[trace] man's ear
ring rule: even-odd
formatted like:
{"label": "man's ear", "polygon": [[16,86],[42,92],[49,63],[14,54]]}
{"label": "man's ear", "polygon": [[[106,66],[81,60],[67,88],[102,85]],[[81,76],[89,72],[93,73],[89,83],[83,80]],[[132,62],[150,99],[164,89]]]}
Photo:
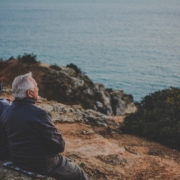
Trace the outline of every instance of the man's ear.
{"label": "man's ear", "polygon": [[27,97],[32,98],[33,98],[33,91],[29,89],[29,90],[26,91],[26,93]]}

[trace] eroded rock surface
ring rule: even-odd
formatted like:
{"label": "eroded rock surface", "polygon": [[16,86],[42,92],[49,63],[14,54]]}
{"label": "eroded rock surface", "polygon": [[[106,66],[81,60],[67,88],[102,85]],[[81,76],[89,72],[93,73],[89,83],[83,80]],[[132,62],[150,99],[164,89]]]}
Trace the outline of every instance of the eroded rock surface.
{"label": "eroded rock surface", "polygon": [[39,92],[42,97],[46,97],[49,100],[55,100],[58,102],[69,105],[80,104],[83,108],[88,109],[92,109],[100,112],[107,115],[123,115],[127,113],[131,113],[136,111],[136,107],[134,104],[132,95],[128,95],[122,91],[118,91],[110,90],[106,89],[103,84],[93,83],[85,74],[81,73],[77,73],[73,68],[60,66],[50,66],[42,63],[28,64],[21,61],[10,59],[12,60],[6,61],[0,61],[0,80],[5,86],[10,87],[14,78],[19,75],[27,73],[31,71],[34,77],[38,84],[40,90]]}
{"label": "eroded rock surface", "polygon": [[[69,106],[53,101],[47,101],[46,99],[40,98],[37,103],[37,106],[41,107],[50,112],[52,115],[53,120],[57,128],[61,132],[66,143],[65,151],[63,153],[64,156],[74,163],[78,164],[87,174],[91,180],[165,180],[180,180],[180,152],[165,147],[157,143],[145,140],[145,139],[129,135],[119,134],[119,127],[123,121],[123,117],[110,117],[92,110],[84,110],[80,105]],[[6,169],[2,167],[2,162],[0,162],[0,179],[5,180],[29,180],[30,178],[22,174]],[[12,98],[11,92],[4,92],[4,96]],[[47,180],[55,180],[50,178]]]}

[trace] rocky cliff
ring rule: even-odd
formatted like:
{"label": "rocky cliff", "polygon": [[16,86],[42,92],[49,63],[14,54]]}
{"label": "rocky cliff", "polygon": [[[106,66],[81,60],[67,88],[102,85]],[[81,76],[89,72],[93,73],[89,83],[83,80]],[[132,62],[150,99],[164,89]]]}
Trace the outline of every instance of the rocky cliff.
{"label": "rocky cliff", "polygon": [[10,58],[10,60],[4,61],[0,61],[0,81],[2,81],[5,86],[10,87],[14,78],[15,77],[21,74],[27,73],[31,71],[38,84],[40,91],[39,90],[40,96],[45,97],[49,100],[55,100],[61,103],[69,105],[80,105],[86,109],[92,109],[107,115],[123,115],[127,113],[135,112],[136,108],[134,104],[132,95],[125,94],[122,90],[116,91],[110,89],[106,89],[103,84],[94,83],[82,72],[78,68],[77,66],[73,65],[66,67],[54,65],[48,65],[35,61],[27,61],[31,58],[30,54],[25,56],[21,57],[17,60]]}
{"label": "rocky cliff", "polygon": [[[180,179],[180,174],[179,170],[180,166],[180,152],[165,147],[159,144],[140,138],[134,136],[121,134],[119,128],[123,121],[123,116],[115,117],[107,116],[96,111],[88,109],[84,109],[79,105],[66,105],[53,101],[48,101],[44,98],[40,98],[37,103],[38,106],[48,111],[52,114],[52,118],[57,128],[62,134],[66,142],[66,147],[63,155],[73,162],[79,165],[88,175],[91,180],[156,180],[154,179],[163,180],[168,180],[172,179],[176,180]],[[24,175],[2,167],[2,162],[0,162],[0,180],[30,180],[31,178]],[[3,97],[7,97],[12,98],[11,91],[10,89],[6,89],[3,93]],[[49,177],[48,180],[55,180]]]}

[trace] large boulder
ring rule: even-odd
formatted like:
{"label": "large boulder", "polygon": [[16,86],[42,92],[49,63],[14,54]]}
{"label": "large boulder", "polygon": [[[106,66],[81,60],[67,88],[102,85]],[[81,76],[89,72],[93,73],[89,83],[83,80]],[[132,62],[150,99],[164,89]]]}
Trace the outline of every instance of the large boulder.
{"label": "large boulder", "polygon": [[123,94],[125,93],[122,91],[112,91],[110,94],[111,100],[111,104],[113,112],[114,115],[118,116],[131,113],[134,113],[137,109],[133,101],[133,99],[132,95]]}

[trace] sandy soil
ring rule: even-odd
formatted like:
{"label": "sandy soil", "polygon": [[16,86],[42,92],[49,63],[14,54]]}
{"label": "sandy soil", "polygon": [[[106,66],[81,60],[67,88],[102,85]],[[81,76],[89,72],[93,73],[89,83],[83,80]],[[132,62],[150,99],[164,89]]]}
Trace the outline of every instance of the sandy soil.
{"label": "sandy soil", "polygon": [[56,127],[60,130],[66,142],[66,148],[64,154],[70,160],[80,165],[92,179],[105,180],[133,179],[142,179],[147,180],[160,179],[164,179],[171,180],[180,179],[180,152],[175,150],[169,149],[157,143],[148,141],[142,138],[137,137],[129,135],[115,134],[110,137],[104,137],[96,133],[90,125],[82,124],[56,124]]}

